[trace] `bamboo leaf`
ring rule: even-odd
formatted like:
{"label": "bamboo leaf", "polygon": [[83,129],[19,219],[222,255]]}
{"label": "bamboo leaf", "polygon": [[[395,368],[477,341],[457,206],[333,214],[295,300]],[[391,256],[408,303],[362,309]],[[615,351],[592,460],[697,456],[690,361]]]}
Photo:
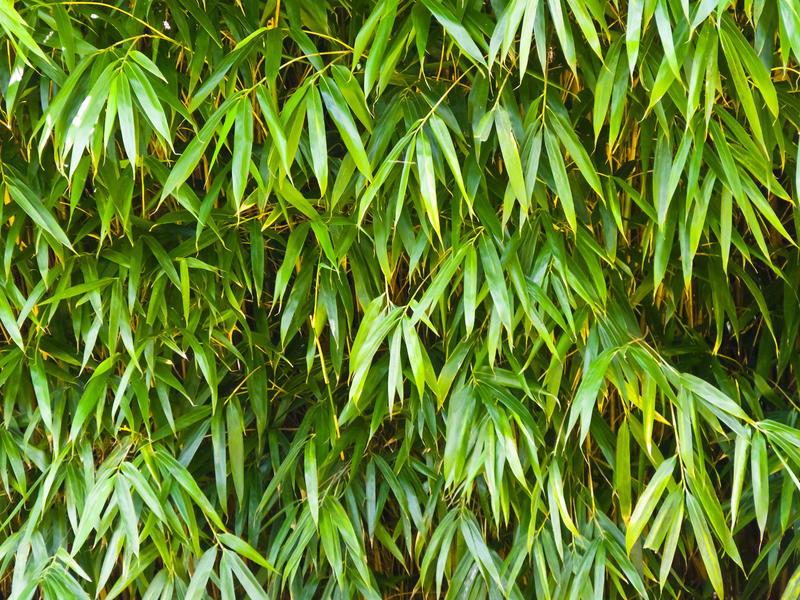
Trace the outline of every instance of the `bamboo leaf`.
{"label": "bamboo leaf", "polygon": [[233,159],[232,174],[233,196],[238,206],[243,196],[249,172],[253,141],[253,113],[249,103],[243,100],[239,104],[235,119]]}
{"label": "bamboo leaf", "polygon": [[362,141],[347,105],[341,93],[329,79],[323,77],[320,81],[320,91],[328,112],[342,135],[342,139],[357,167],[368,179],[372,179],[372,173],[369,161]]}
{"label": "bamboo leaf", "polygon": [[198,600],[203,597],[206,588],[206,584],[211,574],[216,559],[217,551],[216,547],[212,546],[201,557],[196,566],[185,595],[186,600]]}
{"label": "bamboo leaf", "polygon": [[313,164],[316,177],[318,181],[321,195],[326,193],[328,178],[328,152],[324,118],[321,99],[318,90],[310,87],[306,100],[307,114],[307,119],[309,126],[309,137]]}
{"label": "bamboo leaf", "polygon": [[554,135],[545,129],[544,136],[545,145],[555,183],[555,187],[561,204],[570,227],[574,230],[577,226],[575,211],[571,188],[568,179],[563,159],[560,149]]}
{"label": "bamboo leaf", "polygon": [[508,113],[504,107],[500,106],[494,112],[496,128],[503,159],[510,183],[515,195],[523,208],[528,209],[529,199],[523,175],[522,165],[519,153],[519,148],[513,133],[511,122]]}
{"label": "bamboo leaf", "polygon": [[702,513],[698,501],[690,494],[686,494],[686,501],[691,522],[697,544],[699,550],[709,578],[715,591],[720,598],[724,597],[722,574],[714,545],[704,517]]}
{"label": "bamboo leaf", "polygon": [[426,136],[420,133],[416,138],[416,163],[421,195],[425,212],[436,232],[441,237],[439,221],[439,211],[437,203],[436,182],[430,144]]}
{"label": "bamboo leaf", "polygon": [[584,440],[589,430],[592,412],[607,371],[616,352],[614,349],[607,349],[594,359],[582,378],[581,384],[575,396],[570,413],[569,422],[567,428],[567,434],[569,434],[580,417],[581,424],[580,441]]}
{"label": "bamboo leaf", "polygon": [[164,184],[161,194],[162,200],[179,188],[189,177],[195,169],[205,151],[212,139],[217,129],[233,103],[229,100],[218,108],[206,122],[197,135],[192,139],[171,170]]}
{"label": "bamboo leaf", "polygon": [[52,215],[36,196],[30,188],[19,180],[5,180],[6,188],[13,199],[31,219],[34,223],[43,229],[57,241],[72,251],[74,251],[69,238]]}
{"label": "bamboo leaf", "polygon": [[671,480],[676,460],[675,456],[664,461],[658,468],[638,500],[629,522],[625,537],[626,550],[629,554],[631,549],[652,515],[656,504],[660,498],[663,491]]}
{"label": "bamboo leaf", "polygon": [[318,524],[319,518],[319,499],[316,456],[314,443],[310,443],[305,446],[304,474],[308,506],[315,524]]}
{"label": "bamboo leaf", "polygon": [[484,59],[482,53],[470,34],[459,21],[449,8],[438,0],[421,0],[425,6],[454,40],[459,47],[477,64],[484,64]]}
{"label": "bamboo leaf", "polygon": [[760,533],[763,536],[764,531],[768,514],[769,493],[768,472],[766,448],[766,444],[762,435],[755,433],[752,439],[751,456],[751,463],[753,495],[756,517]]}
{"label": "bamboo leaf", "polygon": [[185,467],[179,463],[165,452],[160,450],[156,453],[156,457],[162,467],[166,469],[177,482],[190,496],[194,500],[209,519],[219,528],[224,530],[224,526],[213,507]]}
{"label": "bamboo leaf", "polygon": [[503,275],[502,267],[493,242],[486,236],[482,236],[479,240],[479,249],[482,265],[489,289],[492,298],[496,309],[504,326],[510,331],[512,327],[512,317],[510,299]]}

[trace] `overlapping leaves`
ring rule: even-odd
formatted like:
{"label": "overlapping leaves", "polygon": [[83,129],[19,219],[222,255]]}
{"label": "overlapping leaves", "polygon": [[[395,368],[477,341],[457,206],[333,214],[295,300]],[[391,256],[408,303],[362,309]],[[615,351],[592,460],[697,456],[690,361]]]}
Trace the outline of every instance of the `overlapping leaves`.
{"label": "overlapping leaves", "polygon": [[800,431],[797,427],[798,311],[798,77],[800,15],[792,2],[514,0],[506,1],[244,2],[29,3],[0,0],[2,122],[0,133],[0,325],[5,344],[0,351],[0,591],[14,598],[393,597],[497,598],[688,597],[795,598],[799,592],[796,488],[800,486]]}

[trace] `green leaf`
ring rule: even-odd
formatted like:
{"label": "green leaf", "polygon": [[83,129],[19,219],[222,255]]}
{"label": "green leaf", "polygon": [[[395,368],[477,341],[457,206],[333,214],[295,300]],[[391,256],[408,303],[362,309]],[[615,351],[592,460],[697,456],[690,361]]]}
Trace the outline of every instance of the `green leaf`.
{"label": "green leaf", "polygon": [[140,542],[137,528],[137,524],[139,520],[133,504],[128,480],[124,477],[119,476],[114,479],[114,493],[125,533],[126,539],[134,555],[139,555]]}
{"label": "green leaf", "polygon": [[781,596],[781,600],[790,600],[799,596],[800,596],[800,566],[794,572],[788,581]]}
{"label": "green leaf", "polygon": [[228,111],[235,103],[230,99],[224,103],[208,118],[200,131],[189,143],[171,170],[164,184],[161,194],[162,200],[171,194],[188,179],[195,169],[223,119],[227,115]]}
{"label": "green leaf", "polygon": [[353,46],[351,70],[355,70],[358,63],[370,39],[381,19],[384,15],[389,4],[389,0],[381,0],[374,8],[357,33]]}
{"label": "green leaf", "polygon": [[503,588],[500,578],[500,574],[492,558],[472,515],[468,515],[461,519],[459,523],[461,532],[467,548],[481,568],[483,570],[488,573],[497,586],[502,590]]}
{"label": "green leaf", "polygon": [[310,147],[315,175],[319,185],[321,196],[326,193],[328,178],[328,152],[324,116],[319,92],[316,87],[311,87],[307,94],[306,105]]}
{"label": "green leaf", "polygon": [[592,414],[597,397],[605,378],[606,373],[616,353],[616,349],[606,349],[591,362],[582,379],[572,404],[567,430],[567,435],[571,432],[579,417],[581,422],[580,441],[583,442],[589,430]]}
{"label": "green leaf", "polygon": [[315,524],[319,523],[319,496],[317,476],[317,467],[315,445],[313,440],[305,445],[304,476],[306,487],[306,491],[308,506]]}
{"label": "green leaf", "polygon": [[352,376],[349,395],[350,400],[357,404],[365,383],[366,376],[369,371],[373,358],[380,345],[402,315],[397,307],[392,307],[386,312],[379,297],[370,303],[366,310],[353,343],[350,358],[350,372]]}
{"label": "green leaf", "polygon": [[512,326],[512,317],[510,299],[506,285],[501,264],[494,244],[487,234],[479,237],[479,250],[486,281],[495,307],[499,314],[501,323],[511,332]]}
{"label": "green leaf", "polygon": [[416,158],[417,171],[420,187],[420,193],[423,203],[424,209],[428,218],[436,231],[437,235],[441,236],[439,221],[439,211],[437,203],[436,184],[433,162],[430,144],[425,134],[419,133],[416,138]]}
{"label": "green leaf", "polygon": [[223,415],[221,411],[217,411],[212,417],[211,422],[211,433],[215,479],[215,483],[218,500],[224,511],[227,511],[227,454],[225,436],[225,423],[223,419]]}
{"label": "green leaf", "polygon": [[614,84],[616,70],[618,67],[620,51],[622,39],[620,39],[609,48],[598,76],[594,93],[594,103],[592,117],[595,139],[596,143],[608,112]]}
{"label": "green leaf", "polygon": [[135,121],[130,85],[127,78],[123,76],[118,76],[115,81],[117,82],[117,116],[124,149],[132,167],[135,167],[137,163],[137,132]]}
{"label": "green leaf", "polygon": [[662,42],[666,59],[675,78],[680,79],[680,70],[675,50],[673,38],[673,29],[670,20],[665,0],[657,0],[655,7],[655,20],[657,29]]}
{"label": "green leaf", "polygon": [[730,53],[734,53],[744,64],[757,89],[761,94],[768,108],[774,117],[778,116],[779,108],[778,97],[769,72],[758,55],[728,13],[724,13],[720,21],[721,25],[721,36],[723,47],[726,51],[726,56]]}
{"label": "green leaf", "polygon": [[156,451],[156,457],[162,468],[166,469],[175,480],[189,495],[197,504],[203,512],[219,529],[224,530],[224,525],[211,504],[196,482],[185,467],[179,463],[171,456],[161,449]]}
{"label": "green leaf", "polygon": [[477,254],[474,246],[470,244],[466,250],[464,265],[464,314],[466,330],[468,336],[472,331],[474,326],[475,314],[477,303]]}
{"label": "green leaf", "polygon": [[731,493],[731,500],[730,504],[731,510],[731,531],[735,526],[739,503],[741,496],[744,479],[748,449],[750,445],[750,439],[743,434],[739,434],[736,438],[733,465],[733,483]]}
{"label": "green leaf", "polygon": [[139,66],[128,61],[123,68],[123,72],[127,77],[134,97],[141,106],[147,119],[155,130],[168,145],[172,148],[172,140],[165,113],[153,87]]}
{"label": "green leaf", "polygon": [[664,136],[659,139],[656,147],[656,151],[653,168],[653,178],[654,194],[658,216],[658,225],[660,229],[664,229],[668,210],[671,199],[671,195],[669,189],[669,178],[672,167],[672,152],[670,142],[668,136]]}
{"label": "green leaf", "polygon": [[78,403],[75,413],[73,417],[69,436],[72,441],[76,439],[90,413],[94,410],[99,402],[105,401],[106,385],[110,372],[116,361],[116,357],[113,355],[100,363],[93,373],[86,385]]}
{"label": "green leaf", "polygon": [[631,484],[630,461],[630,439],[627,421],[624,421],[617,432],[615,475],[615,487],[619,500],[621,513],[624,520],[628,520],[631,513]]}
{"label": "green leaf", "polygon": [[576,527],[572,518],[569,513],[564,495],[562,478],[559,466],[555,461],[549,466],[549,490],[555,499],[559,512],[568,530],[576,537],[581,538],[580,534]]}
{"label": "green leaf", "polygon": [[572,157],[581,173],[592,188],[599,196],[603,196],[602,186],[597,172],[585,148],[580,142],[576,134],[572,125],[564,121],[561,116],[551,110],[549,113],[550,123],[559,139]]}
{"label": "green leaf", "polygon": [[244,501],[245,495],[244,464],[245,458],[244,454],[243,427],[241,415],[237,405],[233,402],[228,402],[226,409],[226,426],[228,438],[228,451],[231,469],[231,473],[236,493],[240,503]]}
{"label": "green leaf", "polygon": [[187,261],[183,260],[180,263],[180,282],[184,319],[188,325],[190,318],[190,305],[191,301],[190,294],[190,282],[188,265]]}
{"label": "green leaf", "polygon": [[682,501],[678,505],[678,509],[671,513],[671,524],[662,553],[662,557],[659,572],[659,583],[662,589],[663,589],[672,566],[681,530],[683,525],[684,511],[684,505]]}
{"label": "green leaf", "polygon": [[281,302],[290,278],[291,274],[294,270],[307,236],[309,228],[307,223],[301,224],[292,231],[287,242],[284,257],[275,279],[275,289],[273,295]]}
{"label": "green leaf", "polygon": [[582,0],[566,0],[569,6],[573,15],[591,48],[597,55],[602,58],[602,53],[600,43],[590,15],[587,9],[587,4]]}
{"label": "green leaf", "polygon": [[338,88],[328,78],[323,76],[320,80],[320,91],[325,105],[331,118],[336,125],[341,135],[345,145],[356,166],[368,180],[372,180],[372,173],[369,161],[360,135],[344,98]]}
{"label": "green leaf", "polygon": [[121,471],[147,506],[156,516],[161,522],[165,522],[167,519],[162,507],[161,501],[155,493],[150,485],[141,473],[135,466],[128,462],[123,462],[121,466]]}
{"label": "green leaf", "polygon": [[728,257],[729,259],[732,225],[732,195],[728,189],[722,190],[721,199],[720,224],[720,242],[723,271],[727,273]]}
{"label": "green leaf", "polygon": [[[388,385],[388,410],[390,415],[392,415],[395,396],[399,394],[402,399],[403,387],[401,350],[402,336],[402,329],[398,326],[392,334],[390,345],[389,367],[387,383]],[[374,521],[369,522],[374,523]]]}
{"label": "green leaf", "polygon": [[764,531],[768,514],[769,498],[769,488],[766,443],[763,436],[759,433],[755,433],[752,438],[751,461],[753,495],[756,517],[760,533],[763,536]]}
{"label": "green leaf", "polygon": [[207,582],[213,569],[217,554],[216,546],[211,546],[202,556],[195,566],[194,572],[191,579],[185,595],[185,600],[199,600],[205,594]]}
{"label": "green leaf", "polygon": [[[0,322],[8,335],[11,339],[21,350],[25,349],[21,332],[17,324],[17,320],[12,310],[4,291],[0,285]],[[42,412],[42,416],[45,417],[45,412],[49,409],[46,407]]]}
{"label": "green leaf", "polygon": [[28,25],[18,12],[14,8],[10,0],[3,0],[0,3],[0,25],[12,42],[16,39],[23,47],[48,62],[50,60],[44,53],[31,35],[27,29]]}
{"label": "green leaf", "polygon": [[555,137],[547,128],[544,132],[544,139],[548,157],[555,184],[555,190],[558,196],[570,227],[574,230],[577,228],[577,224],[572,193],[562,155]]}
{"label": "green leaf", "polygon": [[552,21],[565,58],[573,73],[576,73],[577,64],[576,49],[569,23],[565,16],[563,6],[561,0],[555,0],[551,2],[547,2],[552,17]]}
{"label": "green leaf", "polygon": [[253,273],[253,280],[255,292],[256,302],[260,302],[264,279],[265,245],[264,239],[259,222],[254,220],[250,222],[249,233],[249,238],[251,254],[251,262]]}
{"label": "green leaf", "polygon": [[448,288],[452,283],[468,249],[466,246],[461,246],[449,255],[439,267],[435,276],[415,308],[410,321],[411,325],[415,325],[433,305],[438,303],[444,299]]}
{"label": "green leaf", "polygon": [[68,237],[57,221],[29,187],[19,180],[13,179],[5,179],[6,188],[13,199],[31,219],[34,223],[48,233],[55,240],[74,252],[74,250]]}
{"label": "green leaf", "polygon": [[439,0],[421,0],[425,6],[454,40],[461,50],[471,58],[475,64],[484,65],[484,60],[483,54],[473,38],[467,30],[459,21],[455,14]]}
{"label": "green leaf", "polygon": [[[237,554],[242,556],[275,573],[275,570],[269,562],[256,550],[249,544],[239,537],[231,533],[217,533],[217,539]],[[223,557],[229,553],[224,552]]]}
{"label": "green leaf", "polygon": [[707,525],[698,502],[691,494],[687,493],[686,499],[690,520],[700,554],[708,576],[718,597],[723,598],[724,594],[722,575],[716,551]]}
{"label": "green leaf", "polygon": [[626,48],[630,73],[632,74],[637,62],[641,36],[642,19],[644,7],[644,0],[631,0],[628,5],[625,32],[626,38]]}
{"label": "green leaf", "polygon": [[522,165],[519,153],[519,148],[514,135],[510,118],[507,111],[503,106],[499,106],[494,112],[496,129],[505,167],[511,187],[521,206],[526,210],[529,205],[529,200],[523,175]]}
{"label": "green leaf", "polygon": [[270,135],[276,147],[282,162],[284,173],[288,175],[293,158],[288,155],[288,144],[284,130],[273,99],[267,87],[261,85],[256,88],[256,96]]}
{"label": "green leaf", "polygon": [[113,489],[113,479],[106,477],[97,481],[88,492],[85,505],[83,505],[79,524],[73,541],[71,554],[75,555],[81,548],[92,530],[98,526],[100,515]]}
{"label": "green leaf", "polygon": [[189,106],[189,110],[193,112],[198,109],[211,92],[216,88],[223,79],[227,73],[242,57],[250,48],[259,37],[268,31],[266,27],[262,27],[255,30],[240,41],[236,45],[225,57],[218,65],[216,71],[204,81],[203,85],[196,91]]}
{"label": "green leaf", "polygon": [[[44,423],[48,430],[53,433],[52,405],[48,382],[41,356],[38,352],[30,366],[30,375],[39,409]],[[5,300],[1,290],[0,292],[0,317],[4,309],[3,304]],[[8,329],[5,318],[2,321],[4,325]],[[5,310],[9,309],[6,303]],[[21,347],[21,343],[17,344]]]}
{"label": "green leaf", "polygon": [[229,557],[232,570],[236,576],[246,593],[248,597],[257,600],[268,600],[268,597],[261,585],[237,554],[233,553],[227,554]]}
{"label": "green leaf", "polygon": [[663,491],[671,480],[677,456],[667,459],[657,469],[647,486],[640,496],[629,521],[625,536],[626,550],[629,553],[645,526],[650,520],[656,505]]}
{"label": "green leaf", "polygon": [[253,141],[253,112],[250,103],[245,100],[241,100],[238,107],[235,118],[232,176],[233,196],[237,206],[241,203],[249,172]]}
{"label": "green leaf", "polygon": [[691,390],[705,401],[722,411],[738,419],[747,421],[747,416],[742,409],[740,405],[736,404],[731,398],[716,388],[700,378],[688,373],[681,373],[681,385]]}
{"label": "green leaf", "polygon": [[457,152],[451,137],[443,120],[434,113],[429,119],[428,123],[451,170],[458,188],[466,202],[471,206],[472,202],[465,188],[458,156]]}

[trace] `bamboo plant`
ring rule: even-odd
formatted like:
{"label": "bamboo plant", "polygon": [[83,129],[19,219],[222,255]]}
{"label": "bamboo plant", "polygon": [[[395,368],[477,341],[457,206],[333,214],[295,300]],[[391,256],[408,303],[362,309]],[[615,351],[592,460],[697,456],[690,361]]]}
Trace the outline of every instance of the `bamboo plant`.
{"label": "bamboo plant", "polygon": [[0,598],[24,599],[399,599],[800,598],[800,432],[797,375],[800,364],[800,170],[800,7],[793,0],[0,0]]}

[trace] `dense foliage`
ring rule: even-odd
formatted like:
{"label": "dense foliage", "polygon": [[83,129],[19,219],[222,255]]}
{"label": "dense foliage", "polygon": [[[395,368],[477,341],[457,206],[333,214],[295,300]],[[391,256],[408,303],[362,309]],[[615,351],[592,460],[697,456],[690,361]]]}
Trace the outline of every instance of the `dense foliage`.
{"label": "dense foliage", "polygon": [[0,597],[27,598],[530,598],[798,598],[800,590],[800,429],[798,403],[800,284],[798,164],[800,11],[795,0],[218,0],[0,1],[0,334]]}

